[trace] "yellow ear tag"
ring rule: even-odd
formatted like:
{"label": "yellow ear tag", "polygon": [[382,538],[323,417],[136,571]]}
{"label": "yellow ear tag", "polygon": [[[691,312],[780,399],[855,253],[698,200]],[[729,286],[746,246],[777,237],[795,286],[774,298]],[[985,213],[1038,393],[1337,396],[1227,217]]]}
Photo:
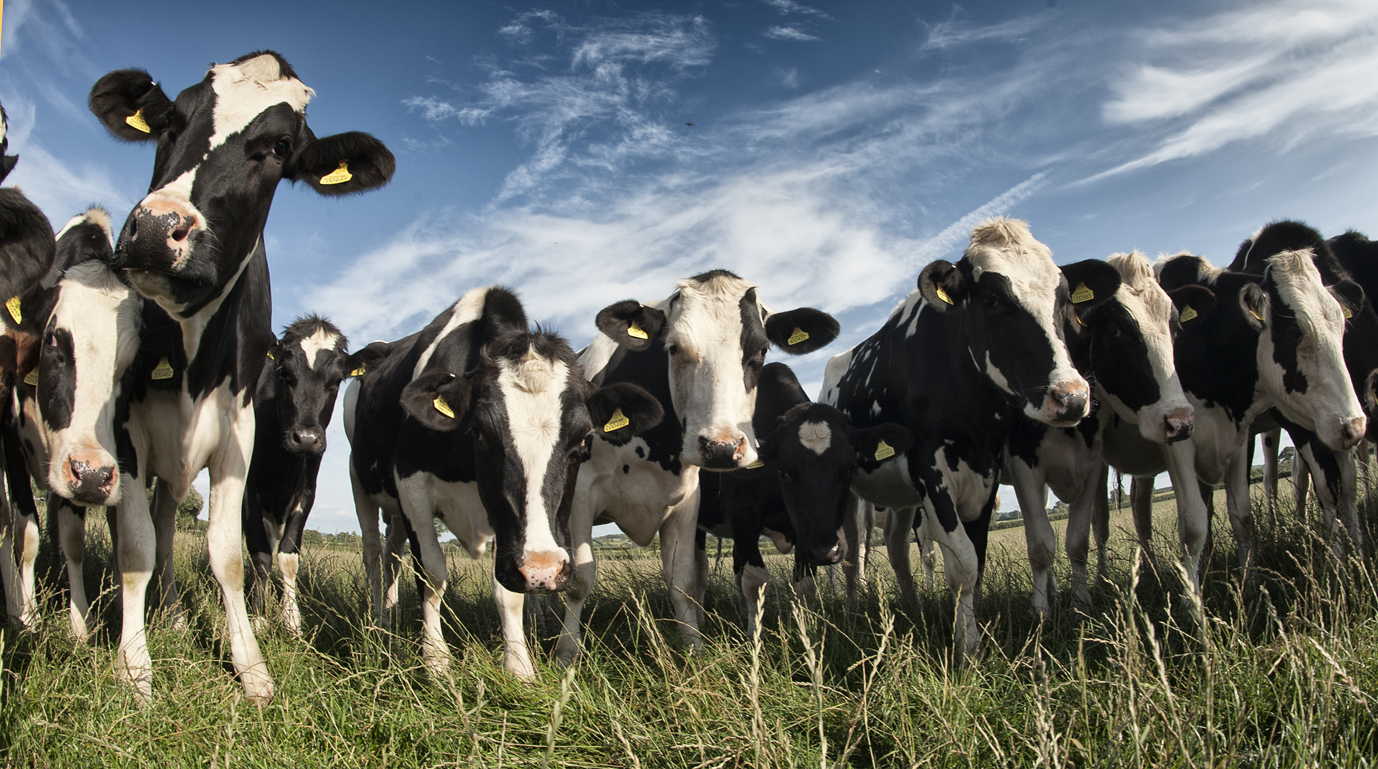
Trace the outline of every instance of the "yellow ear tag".
{"label": "yellow ear tag", "polygon": [[1192,307],[1188,305],[1180,312],[1180,322],[1186,322],[1198,317],[1198,313]]}
{"label": "yellow ear tag", "polygon": [[1090,289],[1082,281],[1071,294],[1071,301],[1074,303],[1081,303],[1091,300],[1095,298],[1094,292]]}
{"label": "yellow ear tag", "polygon": [[630,419],[624,415],[620,408],[616,408],[613,413],[610,419],[604,426],[604,432],[610,432],[627,427],[630,423]]}
{"label": "yellow ear tag", "polygon": [[340,161],[338,168],[320,179],[319,183],[325,185],[331,185],[344,183],[352,179],[352,175],[348,170],[347,165],[347,161]]}
{"label": "yellow ear tag", "polygon": [[16,323],[22,323],[21,304],[21,299],[18,295],[6,301],[5,306],[9,313]]}
{"label": "yellow ear tag", "polygon": [[896,453],[895,449],[889,445],[882,439],[879,442],[874,456],[877,461],[879,461],[886,459],[895,455]]}
{"label": "yellow ear tag", "polygon": [[365,367],[361,367],[357,368],[350,372],[349,377],[358,377],[364,375],[366,370]]}
{"label": "yellow ear tag", "polygon": [[442,395],[437,395],[433,402],[433,405],[436,410],[446,416],[452,419],[456,417],[452,409]]}
{"label": "yellow ear tag", "polygon": [[126,124],[144,133],[151,133],[151,128],[142,115],[142,108],[130,116],[125,119]]}
{"label": "yellow ear tag", "polygon": [[1343,312],[1345,320],[1352,319],[1353,315],[1352,311],[1346,306],[1342,305]]}
{"label": "yellow ear tag", "polygon": [[156,380],[163,380],[170,379],[174,376],[174,371],[166,356],[163,356],[151,373],[151,379]]}
{"label": "yellow ear tag", "polygon": [[810,335],[799,328],[795,327],[792,334],[787,341],[788,345],[793,346],[810,338]]}
{"label": "yellow ear tag", "polygon": [[758,459],[755,463],[746,466],[742,469],[758,469],[764,467],[764,462]]}
{"label": "yellow ear tag", "polygon": [[1257,320],[1262,321],[1264,320],[1260,313],[1256,310],[1251,307],[1250,310],[1251,313]]}
{"label": "yellow ear tag", "polygon": [[954,303],[942,286],[935,286],[935,292],[938,298],[949,305],[954,305]]}
{"label": "yellow ear tag", "polygon": [[645,340],[649,338],[648,334],[634,322],[631,322],[627,330],[627,334],[632,337]]}
{"label": "yellow ear tag", "polygon": [[36,386],[38,382],[38,373],[37,369],[33,369],[23,380],[25,384],[32,386]]}

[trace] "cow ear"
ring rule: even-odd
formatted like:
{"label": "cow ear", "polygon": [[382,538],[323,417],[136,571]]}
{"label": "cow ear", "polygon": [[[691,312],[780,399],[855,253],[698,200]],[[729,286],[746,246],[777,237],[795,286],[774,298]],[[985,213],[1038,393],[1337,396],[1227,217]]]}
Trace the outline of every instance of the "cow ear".
{"label": "cow ear", "polygon": [[1362,310],[1365,299],[1365,294],[1362,288],[1352,280],[1344,279],[1329,287],[1331,293],[1341,305],[1346,319],[1350,319]]}
{"label": "cow ear", "polygon": [[1196,321],[1203,320],[1213,312],[1217,305],[1217,299],[1213,291],[1203,286],[1194,284],[1184,286],[1167,292],[1178,312],[1179,321],[1185,325]]}
{"label": "cow ear", "polygon": [[96,82],[88,96],[88,107],[113,136],[120,140],[134,142],[157,140],[168,127],[173,109],[173,103],[146,71],[135,69],[113,71]]}
{"label": "cow ear", "polygon": [[[17,163],[18,159],[18,155],[6,155],[0,154],[0,183],[4,180],[13,169]],[[1,154],[4,149],[0,149]]]}
{"label": "cow ear", "polygon": [[585,400],[596,435],[614,445],[624,445],[633,438],[659,425],[665,413],[661,404],[643,388],[629,383],[618,383],[593,390]]}
{"label": "cow ear", "polygon": [[918,279],[918,287],[925,301],[939,311],[947,312],[959,305],[964,305],[969,295],[969,287],[965,277],[955,265],[944,260],[937,260],[925,266]]}
{"label": "cow ear", "polygon": [[457,428],[463,420],[469,407],[471,387],[469,381],[446,371],[432,371],[417,377],[405,387],[401,395],[401,404],[407,414],[429,429],[441,432],[449,432]]}
{"label": "cow ear", "polygon": [[913,436],[910,430],[896,423],[887,422],[869,428],[853,430],[853,446],[864,463],[876,463],[885,461],[893,457],[906,452],[913,446]]}
{"label": "cow ear", "polygon": [[809,353],[824,347],[836,339],[840,330],[839,322],[829,314],[810,308],[801,308],[795,310],[772,314],[765,320],[765,329],[767,337],[777,348],[791,354],[799,355]]}
{"label": "cow ear", "polygon": [[1120,286],[1122,281],[1119,271],[1104,261],[1091,259],[1059,267],[1067,282],[1070,302],[1077,311],[1091,308],[1107,300],[1114,295]]}
{"label": "cow ear", "polygon": [[310,138],[294,155],[288,177],[294,181],[305,181],[321,195],[338,196],[368,191],[388,184],[395,170],[395,157],[383,143],[370,135],[362,132],[347,132],[322,138]]}
{"label": "cow ear", "polygon": [[665,325],[665,314],[660,310],[646,306],[634,300],[626,300],[609,306],[600,311],[596,318],[596,324],[600,331],[622,346],[637,352],[649,349],[653,342],[660,338]]}
{"label": "cow ear", "polygon": [[345,367],[348,372],[348,376],[360,376],[390,353],[390,343],[382,341],[376,341],[346,357]]}
{"label": "cow ear", "polygon": [[1264,327],[1270,302],[1266,293],[1257,283],[1247,283],[1239,295],[1239,302],[1244,314],[1245,321],[1255,329],[1260,330]]}

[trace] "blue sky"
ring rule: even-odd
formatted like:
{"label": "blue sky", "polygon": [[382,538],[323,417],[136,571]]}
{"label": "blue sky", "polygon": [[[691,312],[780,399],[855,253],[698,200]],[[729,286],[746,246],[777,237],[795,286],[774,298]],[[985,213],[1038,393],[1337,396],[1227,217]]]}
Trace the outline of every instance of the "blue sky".
{"label": "blue sky", "polygon": [[[10,116],[10,149],[22,158],[11,179],[42,207],[56,227],[91,202],[106,205],[120,220],[148,187],[152,148],[111,140],[84,107],[89,88],[104,72],[125,67],[147,68],[170,95],[200,80],[207,66],[263,47],[279,51],[317,93],[307,113],[317,135],[364,129],[388,143],[399,159],[394,182],[379,192],[343,200],[321,199],[305,186],[280,188],[266,232],[278,329],[304,311],[328,313],[357,345],[411,333],[469,288],[497,282],[517,288],[532,318],[562,331],[577,348],[590,339],[596,310],[619,298],[663,298],[679,277],[722,266],[760,284],[763,300],[779,310],[809,304],[838,315],[844,335],[823,352],[791,361],[805,382],[818,382],[826,358],[872,333],[929,260],[958,257],[973,223],[990,214],[1019,215],[1064,263],[1137,248],[1151,255],[1186,249],[1225,265],[1239,242],[1271,218],[1302,218],[1329,235],[1352,227],[1378,236],[1372,179],[1378,171],[1378,4],[1358,0],[1114,3],[1067,0],[968,4],[912,2],[806,3],[789,0],[671,3],[91,3],[9,0],[0,45],[0,99]],[[345,468],[347,445],[335,419],[312,526],[327,531],[356,528]]]}

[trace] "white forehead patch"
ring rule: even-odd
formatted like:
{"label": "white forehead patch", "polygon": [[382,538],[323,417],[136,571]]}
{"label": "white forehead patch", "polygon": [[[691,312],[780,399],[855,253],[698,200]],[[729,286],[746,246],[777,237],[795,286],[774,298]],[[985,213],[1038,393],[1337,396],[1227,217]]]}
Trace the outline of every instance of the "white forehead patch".
{"label": "white forehead patch", "polygon": [[1308,248],[1295,251],[1285,251],[1269,257],[1267,271],[1272,277],[1284,302],[1293,312],[1304,333],[1314,335],[1327,331],[1337,334],[1343,333],[1343,312],[1338,301],[1327,290],[1315,265],[1313,251]]}
{"label": "white forehead patch", "polygon": [[210,139],[210,151],[219,146],[230,136],[243,130],[255,117],[276,104],[285,103],[299,114],[303,113],[314,91],[295,78],[283,78],[276,58],[268,53],[237,64],[215,65],[211,70],[213,87],[216,97],[214,116],[214,132]]}
{"label": "white forehead patch", "polygon": [[821,457],[831,445],[831,430],[825,422],[805,422],[800,425],[798,433],[800,441],[804,446]]}
{"label": "white forehead patch", "polygon": [[336,349],[340,336],[322,328],[310,336],[300,340],[299,344],[306,359],[308,368],[314,369],[314,364],[318,353],[323,350],[332,350]]}
{"label": "white forehead patch", "polygon": [[526,533],[525,552],[548,552],[558,548],[550,529],[543,494],[545,477],[560,434],[563,416],[561,384],[568,381],[568,367],[561,361],[548,359],[530,352],[524,360],[515,365],[505,360],[499,362],[500,371],[498,382],[505,403],[509,433],[526,479]]}
{"label": "white forehead patch", "polygon": [[1050,317],[1053,298],[1062,275],[1053,262],[1050,249],[1033,237],[1025,221],[996,217],[982,222],[972,230],[970,244],[963,255],[972,263],[974,277],[978,279],[983,272],[990,271],[1006,276],[1010,280],[1013,293],[1021,299],[1046,296]]}

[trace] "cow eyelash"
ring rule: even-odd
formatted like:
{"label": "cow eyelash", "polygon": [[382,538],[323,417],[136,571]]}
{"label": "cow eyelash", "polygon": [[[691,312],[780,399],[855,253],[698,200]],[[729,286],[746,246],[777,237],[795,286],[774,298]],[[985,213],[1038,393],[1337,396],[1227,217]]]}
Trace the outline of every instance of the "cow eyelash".
{"label": "cow eyelash", "polygon": [[273,153],[279,157],[284,159],[290,155],[292,147],[290,139],[282,138],[276,142],[272,149]]}

